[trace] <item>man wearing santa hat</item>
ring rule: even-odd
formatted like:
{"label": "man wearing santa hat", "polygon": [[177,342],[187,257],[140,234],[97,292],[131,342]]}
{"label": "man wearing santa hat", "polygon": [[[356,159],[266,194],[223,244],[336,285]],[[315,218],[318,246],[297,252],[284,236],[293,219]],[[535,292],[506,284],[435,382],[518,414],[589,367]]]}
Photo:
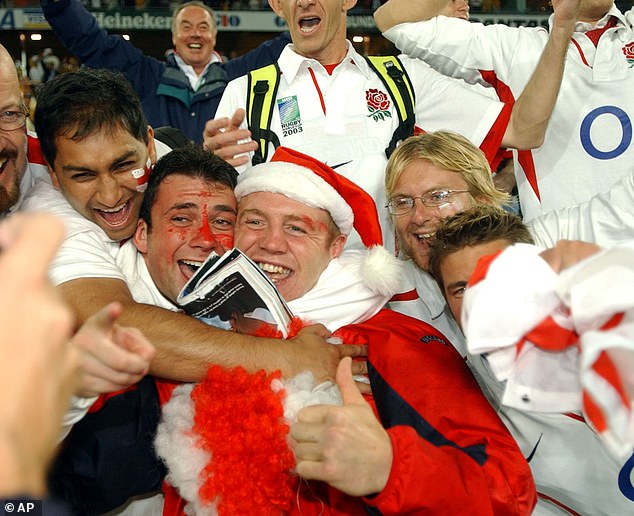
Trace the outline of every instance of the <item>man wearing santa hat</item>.
{"label": "man wearing santa hat", "polygon": [[[374,399],[381,423],[354,385],[347,360],[340,365],[338,376],[344,403],[358,412],[354,424],[360,445],[368,451],[363,460],[331,481],[331,486],[294,481],[284,460],[286,425],[273,432],[252,414],[264,401],[248,405],[253,393],[243,385],[261,384],[262,376],[212,368],[205,382],[178,387],[171,401],[163,407],[164,419],[158,430],[157,449],[169,468],[168,478],[195,511],[250,511],[242,504],[257,503],[278,511],[331,514],[365,513],[364,504],[389,515],[411,511],[468,511],[479,514],[529,514],[535,502],[533,481],[525,461],[511,437],[485,399],[458,353],[442,334],[429,325],[382,307],[398,285],[399,266],[381,246],[381,232],[375,205],[366,192],[319,161],[281,146],[270,162],[256,166],[240,176],[235,192],[238,203],[235,242],[270,277],[301,322],[322,322],[345,344],[366,344]],[[276,396],[286,422],[292,424],[303,405],[323,402],[320,392],[334,385],[301,385],[274,377],[266,377],[263,397]],[[297,472],[308,477],[322,459],[314,455],[313,438],[301,418],[292,430],[298,462]],[[346,239],[354,226],[367,250],[344,250]],[[278,477],[271,477],[270,470],[282,464]],[[312,415],[318,418],[323,406],[312,407]],[[298,404],[298,390],[308,394]],[[147,264],[158,258],[145,254]],[[165,506],[174,507],[170,493]],[[262,416],[270,419],[270,409]],[[247,472],[259,471],[255,478]]]}
{"label": "man wearing santa hat", "polygon": [[[273,279],[301,323],[317,321],[335,331],[340,343],[368,345],[371,379],[381,423],[352,383],[349,361],[341,365],[338,378],[346,405],[362,413],[355,421],[359,441],[374,456],[330,484],[301,482],[290,472],[295,462],[287,444],[288,428],[304,405],[339,397],[331,381],[315,387],[311,376],[282,381],[279,372],[271,374],[212,368],[203,383],[179,386],[163,409],[163,421],[158,430],[157,449],[169,468],[169,480],[194,511],[248,514],[253,507],[306,514],[364,514],[368,505],[387,515],[412,510],[468,510],[480,514],[505,513],[528,514],[536,499],[528,465],[449,341],[430,325],[382,308],[394,291],[400,269],[380,246],[381,234],[374,204],[364,191],[315,159],[281,147],[270,163],[259,165],[241,177],[235,193],[239,201],[235,242]],[[142,255],[136,260],[137,282],[130,282],[134,295],[149,289],[173,304],[176,294],[174,269],[158,266],[178,257],[178,241],[198,248],[203,240],[220,251],[231,243],[210,226],[220,217],[197,217],[189,238],[172,239],[173,251],[155,244],[176,231],[167,221],[191,219],[196,213],[208,215],[211,207],[224,206],[224,219],[231,221],[231,200],[218,187],[200,196],[200,203],[176,203],[175,208],[192,211],[187,218],[181,211],[164,219],[158,205],[175,192],[159,189],[156,196],[148,195],[163,177],[161,161],[145,193],[152,222],[140,222],[134,239]],[[311,438],[302,432],[302,419],[293,430],[300,475],[310,476]],[[354,225],[369,250],[343,250],[345,240]],[[168,489],[163,514],[179,514],[185,504]],[[201,189],[183,186],[188,194]],[[186,177],[172,173],[172,182]]]}

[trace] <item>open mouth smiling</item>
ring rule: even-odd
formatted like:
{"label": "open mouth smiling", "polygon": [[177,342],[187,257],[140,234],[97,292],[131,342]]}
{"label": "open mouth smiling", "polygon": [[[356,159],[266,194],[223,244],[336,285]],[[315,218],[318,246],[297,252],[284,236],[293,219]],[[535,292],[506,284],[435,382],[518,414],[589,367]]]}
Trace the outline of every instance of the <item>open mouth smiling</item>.
{"label": "open mouth smiling", "polygon": [[281,266],[265,262],[256,262],[258,266],[263,271],[267,274],[267,275],[274,283],[285,279],[292,274],[292,270]]}
{"label": "open mouth smiling", "polygon": [[200,268],[204,261],[199,261],[182,259],[177,261],[179,267],[181,271],[185,277],[189,278],[194,275],[195,272]]}
{"label": "open mouth smiling", "polygon": [[123,204],[112,208],[99,208],[101,209],[94,208],[94,210],[100,218],[106,222],[108,226],[115,228],[123,226],[128,223],[131,209],[131,202],[129,200]]}

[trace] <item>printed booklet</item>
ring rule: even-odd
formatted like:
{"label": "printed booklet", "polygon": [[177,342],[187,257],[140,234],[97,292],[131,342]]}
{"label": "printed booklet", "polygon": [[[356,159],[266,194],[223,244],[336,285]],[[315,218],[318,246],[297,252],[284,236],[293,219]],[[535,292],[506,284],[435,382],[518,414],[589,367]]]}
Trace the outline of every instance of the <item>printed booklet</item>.
{"label": "printed booklet", "polygon": [[241,251],[235,248],[220,256],[212,253],[184,286],[176,301],[184,312],[195,317],[208,324],[223,328],[231,328],[242,333],[251,333],[264,323],[273,324],[286,338],[288,326],[293,315],[273,283],[259,267]]}

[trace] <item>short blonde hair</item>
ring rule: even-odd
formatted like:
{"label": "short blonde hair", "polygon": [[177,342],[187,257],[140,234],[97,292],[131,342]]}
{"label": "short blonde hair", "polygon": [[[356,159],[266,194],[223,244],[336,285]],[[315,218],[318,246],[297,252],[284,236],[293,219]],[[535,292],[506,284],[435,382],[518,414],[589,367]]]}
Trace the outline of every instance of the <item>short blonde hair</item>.
{"label": "short blonde hair", "polygon": [[408,166],[419,160],[427,160],[437,167],[462,174],[471,194],[480,201],[497,206],[501,206],[511,200],[509,195],[496,189],[493,183],[491,170],[488,162],[483,152],[462,135],[447,131],[437,131],[409,137],[400,144],[389,159],[386,167],[385,184],[387,199],[391,198],[401,175]]}

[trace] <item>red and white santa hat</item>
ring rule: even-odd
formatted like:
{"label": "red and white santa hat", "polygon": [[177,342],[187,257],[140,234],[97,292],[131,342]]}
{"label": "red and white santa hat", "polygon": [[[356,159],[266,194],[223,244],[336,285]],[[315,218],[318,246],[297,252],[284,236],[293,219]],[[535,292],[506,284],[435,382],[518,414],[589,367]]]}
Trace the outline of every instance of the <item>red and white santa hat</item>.
{"label": "red and white santa hat", "polygon": [[353,225],[365,246],[382,245],[382,235],[375,202],[369,194],[356,184],[336,172],[332,168],[312,157],[286,147],[278,147],[270,161],[253,167],[239,176],[235,194],[238,201],[243,197],[255,192],[267,192],[278,193],[312,207],[324,209],[329,212],[334,222],[343,234],[350,235]]}
{"label": "red and white santa hat", "polygon": [[360,274],[366,287],[375,293],[390,297],[398,291],[402,274],[401,264],[399,260],[382,246],[382,234],[375,202],[369,194],[356,184],[336,172],[327,165],[312,157],[285,147],[278,147],[270,162],[257,165],[239,175],[235,194],[238,201],[244,196],[257,192],[269,192],[281,194],[312,207],[327,210],[342,234],[349,235],[354,227],[364,245],[368,248],[360,263]]}

